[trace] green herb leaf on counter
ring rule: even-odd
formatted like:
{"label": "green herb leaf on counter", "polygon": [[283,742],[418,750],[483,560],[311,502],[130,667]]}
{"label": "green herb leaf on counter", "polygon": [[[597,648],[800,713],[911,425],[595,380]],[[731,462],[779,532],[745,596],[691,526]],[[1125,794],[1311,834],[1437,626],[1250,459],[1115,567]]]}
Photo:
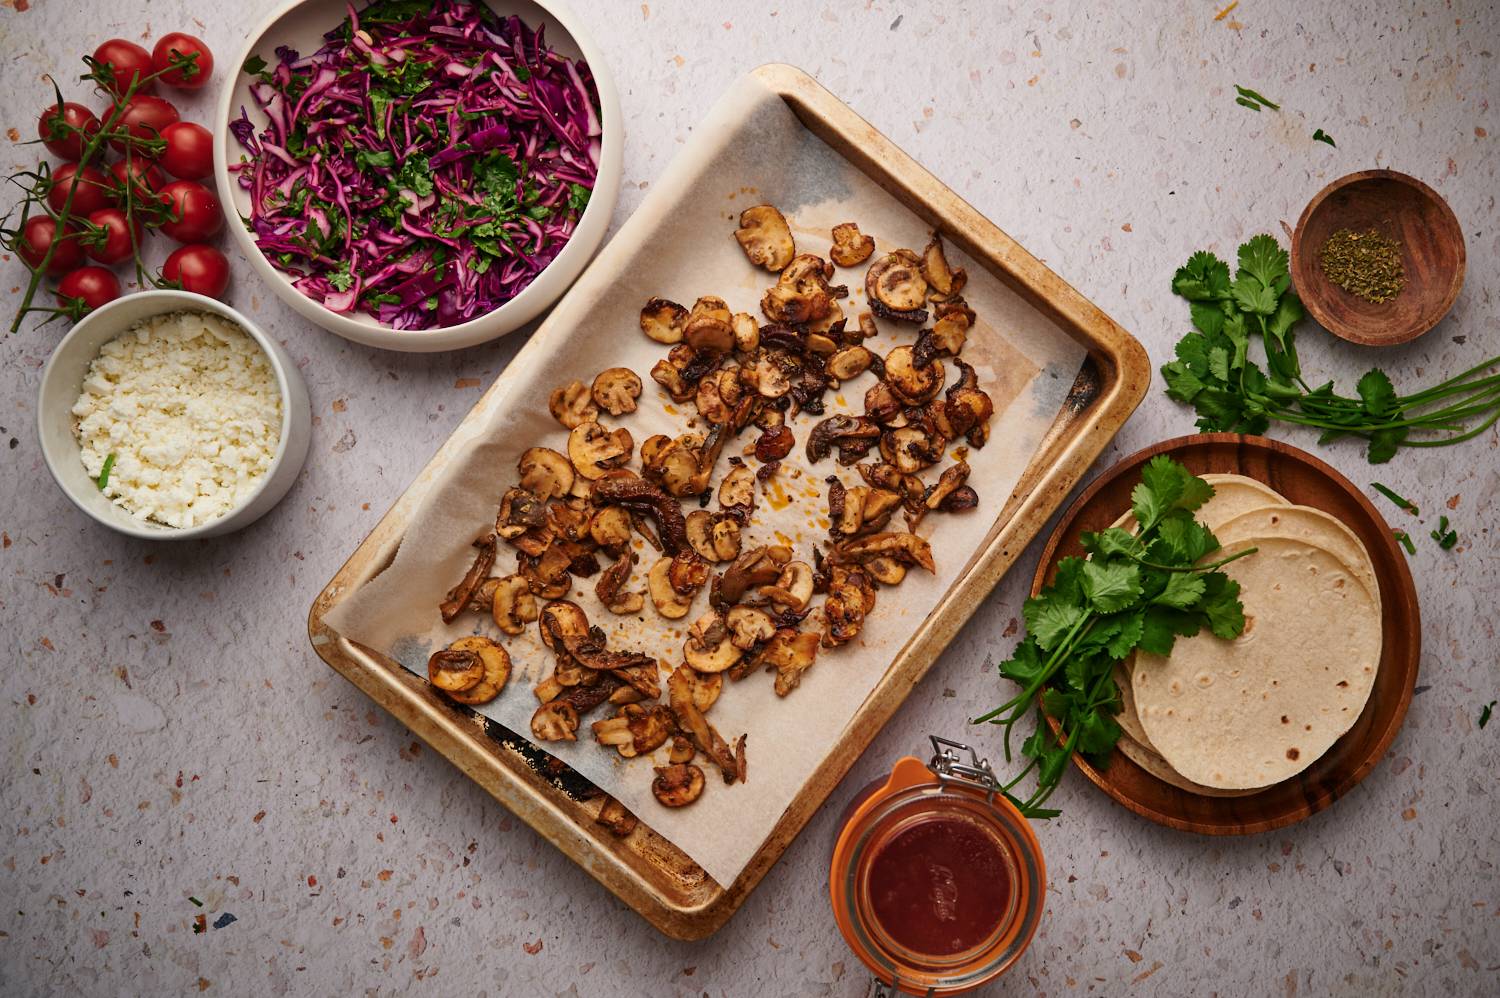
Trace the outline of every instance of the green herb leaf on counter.
{"label": "green herb leaf on counter", "polygon": [[[1366,440],[1368,461],[1379,464],[1390,460],[1401,448],[1444,446],[1476,437],[1500,420],[1500,374],[1493,373],[1500,357],[1491,358],[1460,374],[1411,395],[1399,396],[1388,374],[1376,368],[1358,379],[1355,398],[1338,395],[1331,380],[1315,388],[1305,380],[1295,342],[1295,328],[1306,312],[1291,285],[1288,255],[1270,235],[1260,234],[1239,247],[1236,272],[1210,251],[1196,251],[1172,277],[1173,293],[1187,300],[1193,330],[1176,343],[1175,358],[1161,367],[1168,397],[1195,407],[1198,428],[1206,432],[1265,433],[1273,421],[1321,429],[1320,444],[1351,435]],[[1250,358],[1251,341],[1258,332],[1264,358],[1261,364]]]}
{"label": "green herb leaf on counter", "polygon": [[1420,511],[1418,506],[1380,482],[1373,482],[1370,487],[1395,504],[1399,508],[1414,515],[1418,515]]}
{"label": "green herb leaf on counter", "polygon": [[1450,550],[1457,544],[1458,538],[1457,532],[1449,527],[1449,521],[1446,515],[1441,515],[1438,528],[1432,531],[1430,535],[1442,550]]}
{"label": "green herb leaf on counter", "polygon": [[1312,135],[1313,140],[1325,143],[1330,146],[1336,148],[1336,144],[1332,137],[1326,133],[1323,129],[1319,128]]}
{"label": "green herb leaf on counter", "polygon": [[115,453],[111,452],[107,456],[103,464],[97,480],[97,486],[102,493],[105,490],[116,459]]}
{"label": "green herb leaf on counter", "polygon": [[[1036,729],[1018,749],[1029,762],[1004,788],[1008,798],[1029,818],[1046,818],[1059,812],[1042,806],[1058,784],[1073,752],[1096,757],[1109,753],[1121,735],[1115,716],[1122,704],[1112,669],[1137,648],[1165,656],[1179,637],[1192,636],[1204,628],[1227,640],[1242,634],[1245,623],[1238,584],[1218,569],[1255,551],[1253,547],[1204,565],[1200,560],[1220,548],[1218,540],[1192,513],[1214,494],[1211,486],[1165,455],[1157,455],[1141,469],[1141,481],[1131,493],[1134,530],[1117,527],[1082,534],[1079,541],[1090,558],[1068,557],[1058,560],[1051,584],[1022,606],[1028,635],[998,668],[1001,676],[1022,686],[1020,694],[974,721],[1003,725],[1006,760],[1011,758],[1012,731],[1021,720],[1036,714]],[[1205,293],[1228,293],[1228,268],[1219,277],[1205,270],[1183,277]],[[1023,799],[1010,791],[1034,773],[1035,789]],[[1053,736],[1047,717],[1060,721],[1062,734]],[[1260,273],[1274,283],[1273,267]]]}
{"label": "green herb leaf on counter", "polygon": [[1479,728],[1483,729],[1490,721],[1493,709],[1499,701],[1493,700],[1483,706],[1478,721]]}
{"label": "green herb leaf on counter", "polygon": [[1256,91],[1236,84],[1235,89],[1238,95],[1236,102],[1258,111],[1261,106],[1274,110],[1280,110],[1280,105],[1271,101]]}
{"label": "green herb leaf on counter", "polygon": [[1415,544],[1408,533],[1402,530],[1394,530],[1393,534],[1395,538],[1407,552],[1408,556],[1415,556],[1416,552]]}

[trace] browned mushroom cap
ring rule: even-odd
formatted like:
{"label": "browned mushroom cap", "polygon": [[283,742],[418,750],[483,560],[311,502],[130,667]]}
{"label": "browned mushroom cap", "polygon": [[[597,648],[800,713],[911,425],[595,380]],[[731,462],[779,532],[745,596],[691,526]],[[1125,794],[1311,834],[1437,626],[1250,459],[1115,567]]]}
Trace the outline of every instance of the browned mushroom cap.
{"label": "browned mushroom cap", "polygon": [[508,680],[512,661],[506,649],[485,636],[471,636],[459,639],[450,646],[449,650],[476,655],[482,663],[483,675],[479,683],[465,689],[445,691],[452,700],[471,706],[486,703],[498,696]]}
{"label": "browned mushroom cap", "polygon": [[539,741],[575,741],[579,719],[579,711],[565,699],[559,698],[543,704],[534,712],[530,725],[532,736]]}
{"label": "browned mushroom cap", "polygon": [[970,473],[970,466],[964,461],[957,461],[942,472],[938,481],[926,490],[924,498],[924,506],[929,510],[943,509],[950,498],[965,484]]}
{"label": "browned mushroom cap", "polygon": [[560,653],[567,651],[564,644],[568,639],[582,639],[589,636],[590,625],[582,608],[570,600],[551,600],[542,608],[539,618],[539,634],[545,646],[552,651]]}
{"label": "browned mushroom cap", "polygon": [[765,351],[756,360],[750,371],[752,383],[759,394],[766,398],[782,398],[792,389],[791,375],[798,368],[793,359],[781,351]]}
{"label": "browned mushroom cap", "polygon": [[439,607],[443,622],[450,622],[467,608],[475,591],[489,575],[496,556],[496,537],[491,534],[473,543],[477,553],[475,559],[459,584],[448,592]]}
{"label": "browned mushroom cap", "polygon": [[524,488],[511,486],[504,495],[496,517],[496,534],[535,557],[551,542],[552,536],[547,526],[546,505],[540,497]]}
{"label": "browned mushroom cap", "polygon": [[653,751],[666,742],[675,726],[667,706],[657,705],[647,708],[636,703],[622,706],[613,718],[592,722],[591,728],[597,743],[614,747],[623,758],[631,758]]}
{"label": "browned mushroom cap", "polygon": [[526,623],[538,620],[539,609],[527,581],[517,573],[497,580],[491,607],[493,620],[503,633],[514,636],[524,632]]}
{"label": "browned mushroom cap", "polygon": [[777,696],[785,697],[800,684],[802,674],[814,664],[820,642],[819,635],[813,632],[800,632],[794,628],[780,628],[757,656],[757,666],[776,671],[774,690]]}
{"label": "browned mushroom cap", "polygon": [[670,355],[666,358],[659,360],[652,366],[649,373],[651,378],[667,391],[673,400],[683,402],[693,397],[696,382],[690,382],[684,376],[684,365],[676,363]]}
{"label": "browned mushroom cap", "polygon": [[747,465],[739,464],[731,469],[721,482],[718,491],[718,502],[723,509],[738,509],[747,512],[753,509],[755,502],[755,480],[754,473]]}
{"label": "browned mushroom cap", "polygon": [[679,619],[686,616],[690,609],[693,601],[693,594],[679,594],[671,583],[670,575],[673,558],[662,558],[656,562],[648,572],[648,589],[653,604],[658,614],[667,619]]}
{"label": "browned mushroom cap", "polygon": [[572,491],[575,480],[575,473],[567,458],[557,451],[543,447],[532,447],[522,453],[517,468],[520,478],[519,485],[541,500],[564,496]]}
{"label": "browned mushroom cap", "polygon": [[602,572],[595,588],[596,595],[610,612],[617,615],[628,615],[637,613],[644,607],[644,597],[638,592],[626,591],[626,587],[636,558],[635,552],[625,551],[611,567]]}
{"label": "browned mushroom cap", "polygon": [[634,831],[638,824],[638,819],[613,797],[606,796],[595,821],[609,830],[612,835],[618,838],[626,838]]}
{"label": "browned mushroom cap", "polygon": [[825,366],[826,372],[832,377],[840,381],[851,380],[870,368],[874,358],[872,352],[862,345],[854,345],[841,348],[830,356]]}
{"label": "browned mushroom cap", "polygon": [[852,537],[881,529],[901,504],[901,497],[897,493],[885,489],[861,485],[845,490],[840,502],[835,502],[836,491],[830,482],[829,500],[831,525],[829,532],[837,536]]}
{"label": "browned mushroom cap", "polygon": [[955,356],[959,354],[965,345],[968,331],[975,321],[975,314],[963,304],[962,299],[943,303],[931,331],[933,345],[940,355]]}
{"label": "browned mushroom cap", "polygon": [[875,243],[873,237],[861,233],[857,224],[853,222],[846,222],[834,226],[831,232],[833,243],[830,253],[832,261],[842,267],[854,267],[868,259],[874,253]]}
{"label": "browned mushroom cap", "polygon": [[712,356],[724,355],[734,349],[735,343],[734,331],[728,319],[721,319],[716,315],[703,315],[690,318],[684,331],[685,342],[701,354]]}
{"label": "browned mushroom cap", "polygon": [[622,507],[612,506],[595,511],[590,519],[588,527],[590,538],[601,548],[611,552],[619,552],[628,546],[631,535],[631,523],[628,513]]}
{"label": "browned mushroom cap", "polygon": [[686,516],[686,536],[694,551],[708,561],[715,563],[732,560],[740,554],[741,538],[741,526],[735,518],[722,513],[711,513],[706,510],[696,510]]}
{"label": "browned mushroom cap", "polygon": [[988,440],[989,423],[994,411],[993,403],[989,395],[977,386],[977,380],[974,369],[960,360],[955,359],[955,364],[960,367],[961,377],[946,393],[945,415],[954,432],[964,434],[971,446],[981,449]]}
{"label": "browned mushroom cap", "polygon": [[[638,399],[642,392],[643,386],[640,378],[627,367],[613,367],[600,372],[593,381],[590,392],[594,403],[615,417],[636,411]],[[597,417],[597,411],[587,418],[592,419]]]}
{"label": "browned mushroom cap", "polygon": [[934,232],[932,239],[925,248],[921,263],[921,274],[930,287],[934,298],[949,298],[960,293],[967,282],[967,274],[963,268],[954,269],[950,267],[946,258],[940,233]]}
{"label": "browned mushroom cap", "polygon": [[768,204],[761,204],[746,209],[740,214],[739,227],[733,234],[751,263],[771,271],[780,271],[791,261],[795,253],[794,240],[786,219],[778,209]]}
{"label": "browned mushroom cap", "polygon": [[685,764],[691,762],[697,753],[690,739],[681,735],[675,735],[672,739],[668,755],[669,762],[673,764]]}
{"label": "browned mushroom cap", "polygon": [[699,799],[706,784],[702,768],[689,763],[655,767],[656,776],[652,783],[652,792],[657,801],[664,806],[674,808],[686,806]]}
{"label": "browned mushroom cap", "polygon": [[728,669],[738,661],[742,653],[732,642],[725,618],[715,610],[711,610],[693,623],[684,645],[684,657],[688,665],[696,671],[703,673],[717,673]]}
{"label": "browned mushroom cap", "polygon": [[754,452],[756,459],[764,463],[779,461],[787,457],[795,443],[795,437],[792,431],[784,425],[776,425],[766,429],[756,441]]}
{"label": "browned mushroom cap", "polygon": [[900,399],[910,404],[921,404],[936,396],[943,386],[944,372],[942,361],[935,358],[925,365],[918,365],[912,345],[902,345],[892,349],[885,357],[882,379]]}
{"label": "browned mushroom cap", "polygon": [[881,431],[879,426],[867,418],[838,414],[816,424],[809,433],[806,446],[806,452],[809,462],[815,463],[826,457],[835,445],[840,449],[840,463],[849,464],[868,451],[879,438]]}
{"label": "browned mushroom cap", "polygon": [[759,325],[754,317],[750,313],[740,312],[732,315],[730,322],[734,337],[735,349],[746,354],[754,353],[759,348]]}
{"label": "browned mushroom cap", "polygon": [[803,561],[790,561],[783,567],[775,582],[758,588],[757,596],[781,610],[795,613],[803,610],[811,599],[814,591],[813,569]]}
{"label": "browned mushroom cap", "polygon": [[773,583],[779,576],[782,568],[790,559],[790,551],[783,547],[775,547],[762,545],[742,553],[717,580],[714,593],[718,605],[727,607],[739,602],[746,592],[752,587]]}
{"label": "browned mushroom cap", "polygon": [[682,672],[691,686],[692,701],[696,709],[705,714],[711,709],[720,697],[724,684],[723,673],[700,673],[688,666],[683,665],[678,667],[678,671]]}
{"label": "browned mushroom cap", "polygon": [[910,249],[898,249],[874,261],[867,270],[865,284],[867,300],[873,312],[879,317],[904,321],[922,322],[928,317],[924,306],[928,290],[928,281],[921,275],[920,260]]}
{"label": "browned mushroom cap", "polygon": [[903,474],[914,474],[941,460],[946,442],[941,436],[935,436],[918,426],[908,426],[886,431],[880,439],[880,451],[883,458]]}
{"label": "browned mushroom cap", "polygon": [[884,532],[853,540],[835,546],[829,558],[835,565],[862,564],[877,557],[889,557],[907,565],[919,566],[929,572],[935,572],[935,566],[929,542],[917,535],[905,532]]}
{"label": "browned mushroom cap", "polygon": [[699,591],[708,580],[709,572],[706,561],[690,548],[686,547],[680,551],[671,559],[667,573],[669,583],[675,592],[690,599]]}
{"label": "browned mushroom cap", "polygon": [[726,619],[731,641],[735,646],[743,651],[749,651],[770,638],[776,633],[776,626],[770,615],[762,609],[742,605],[732,607],[728,613]]}
{"label": "browned mushroom cap", "polygon": [[566,385],[554,389],[549,398],[549,411],[564,427],[571,429],[582,423],[594,420],[599,416],[599,410],[592,399],[589,389],[582,381],[575,380]]}
{"label": "browned mushroom cap", "polygon": [[810,279],[791,283],[778,283],[767,289],[761,301],[762,312],[774,323],[793,325],[813,322],[827,316],[834,309],[831,294],[816,282]]}
{"label": "browned mushroom cap", "polygon": [[633,447],[633,440],[628,430],[622,427],[610,432],[596,422],[591,421],[580,424],[569,433],[568,454],[576,472],[584,478],[592,480],[603,478],[607,471],[623,466],[629,460]]}
{"label": "browned mushroom cap", "polygon": [[822,607],[823,625],[820,641],[823,647],[832,648],[848,643],[859,634],[867,612],[864,593],[855,581],[846,578],[832,581]]}
{"label": "browned mushroom cap", "polygon": [[640,312],[640,326],[643,332],[654,341],[669,345],[681,342],[689,311],[679,304],[660,298],[651,298]]}
{"label": "browned mushroom cap", "polygon": [[874,581],[887,585],[895,585],[900,583],[904,578],[907,572],[907,567],[891,557],[880,556],[871,559],[864,567],[866,571]]}
{"label": "browned mushroom cap", "polygon": [[485,674],[484,663],[475,651],[446,648],[433,653],[428,662],[428,677],[433,686],[450,693],[471,689],[480,683]]}

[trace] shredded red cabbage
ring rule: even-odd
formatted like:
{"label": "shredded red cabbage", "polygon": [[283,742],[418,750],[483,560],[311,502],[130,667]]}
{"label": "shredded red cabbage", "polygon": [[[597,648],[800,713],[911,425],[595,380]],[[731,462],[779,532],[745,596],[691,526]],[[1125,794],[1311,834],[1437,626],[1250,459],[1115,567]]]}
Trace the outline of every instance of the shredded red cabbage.
{"label": "shredded red cabbage", "polygon": [[269,122],[258,136],[245,108],[229,128],[247,154],[230,168],[250,195],[249,230],[271,264],[296,277],[294,287],[336,313],[363,312],[396,329],[448,327],[481,316],[514,298],[554,259],[573,233],[595,183],[602,137],[597,89],[586,63],[561,57],[515,15],[501,20],[481,2],[463,0],[378,0],[358,12],[349,4],[347,18],[311,57],[280,46],[272,69],[257,55],[243,69],[258,78],[249,91]]}

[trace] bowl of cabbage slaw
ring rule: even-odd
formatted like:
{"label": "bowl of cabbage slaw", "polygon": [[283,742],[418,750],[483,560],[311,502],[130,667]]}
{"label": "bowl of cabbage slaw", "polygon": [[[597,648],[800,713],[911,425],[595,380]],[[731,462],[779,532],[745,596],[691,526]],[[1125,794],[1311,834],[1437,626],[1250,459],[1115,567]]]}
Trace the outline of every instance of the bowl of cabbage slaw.
{"label": "bowl of cabbage slaw", "polygon": [[293,0],[271,15],[246,46],[220,99],[215,137],[215,174],[221,200],[239,213],[229,228],[252,266],[280,298],[309,320],[351,341],[386,349],[421,352],[457,349],[493,340],[535,318],[566,290],[601,244],[618,195],[623,141],[618,96],[599,50],[570,9],[554,0],[378,0],[347,4],[338,0]]}

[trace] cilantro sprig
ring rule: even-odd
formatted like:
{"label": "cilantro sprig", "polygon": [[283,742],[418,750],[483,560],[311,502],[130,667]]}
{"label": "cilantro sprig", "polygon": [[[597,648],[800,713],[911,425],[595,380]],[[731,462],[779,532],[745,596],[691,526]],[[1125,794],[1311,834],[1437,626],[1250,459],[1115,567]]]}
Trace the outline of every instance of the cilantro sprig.
{"label": "cilantro sprig", "polygon": [[[1304,316],[1303,306],[1291,286],[1287,254],[1270,235],[1260,234],[1239,247],[1237,269],[1232,277],[1228,264],[1209,251],[1198,251],[1173,275],[1172,291],[1188,301],[1193,330],[1176,343],[1176,359],[1161,367],[1169,397],[1194,406],[1201,431],[1263,434],[1273,421],[1321,429],[1319,444],[1350,436],[1366,440],[1368,461],[1375,464],[1387,462],[1403,447],[1433,447],[1453,444],[1476,437],[1500,420],[1500,357],[1493,357],[1456,376],[1412,395],[1398,396],[1390,377],[1377,367],[1358,379],[1353,397],[1336,394],[1332,380],[1314,388],[1304,378],[1295,343],[1294,329]],[[1250,358],[1251,339],[1259,337],[1264,357],[1264,368]]]}
{"label": "cilantro sprig", "polygon": [[[1010,761],[1013,728],[1034,713],[1037,727],[1019,748],[1028,763],[1003,789],[1007,796],[1029,818],[1048,818],[1060,812],[1042,807],[1058,784],[1070,756],[1076,752],[1095,757],[1107,755],[1119,738],[1120,693],[1113,679],[1113,666],[1137,648],[1162,656],[1170,653],[1177,638],[1197,634],[1203,626],[1224,640],[1237,637],[1246,626],[1237,583],[1219,569],[1255,551],[1253,547],[1216,560],[1208,560],[1221,544],[1193,512],[1214,495],[1213,487],[1164,454],[1146,463],[1131,498],[1136,530],[1119,527],[1082,534],[1081,543],[1089,557],[1065,557],[1058,562],[1052,584],[1023,606],[1028,635],[999,667],[1001,676],[1018,684],[1022,690],[999,707],[973,721],[1003,725],[1005,758]],[[1012,791],[1034,773],[1035,789],[1024,799]],[[1055,736],[1045,718],[1056,718],[1062,726]]]}

